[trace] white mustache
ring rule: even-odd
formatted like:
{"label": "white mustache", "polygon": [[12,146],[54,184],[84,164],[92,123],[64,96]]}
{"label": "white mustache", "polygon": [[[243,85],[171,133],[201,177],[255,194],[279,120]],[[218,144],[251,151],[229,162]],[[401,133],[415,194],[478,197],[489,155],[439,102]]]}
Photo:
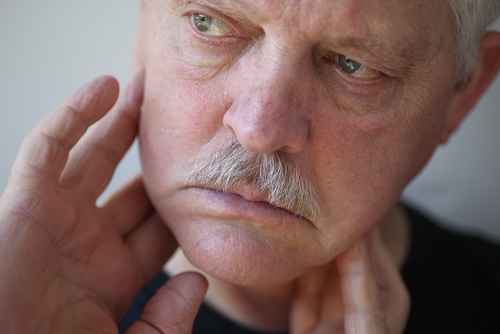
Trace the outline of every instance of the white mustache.
{"label": "white mustache", "polygon": [[319,215],[319,206],[315,199],[315,194],[310,181],[301,176],[298,170],[291,162],[289,157],[278,151],[267,154],[261,154],[247,151],[237,142],[236,142],[214,154],[208,161],[200,156],[196,161],[191,171],[186,174],[187,183],[212,188],[223,191],[229,191],[240,186],[252,185],[253,189],[266,197],[269,203],[278,207],[291,211],[297,215],[311,218]]}

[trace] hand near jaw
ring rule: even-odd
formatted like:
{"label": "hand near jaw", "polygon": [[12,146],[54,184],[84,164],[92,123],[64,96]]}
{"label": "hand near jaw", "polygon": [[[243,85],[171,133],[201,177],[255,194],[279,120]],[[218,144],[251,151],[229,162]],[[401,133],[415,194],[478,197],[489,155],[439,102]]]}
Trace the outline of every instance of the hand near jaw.
{"label": "hand near jaw", "polygon": [[[136,137],[143,94],[143,74],[133,80],[115,104],[119,90],[117,81],[110,77],[101,77],[82,87],[38,124],[26,137],[19,152],[7,186],[0,200],[0,269],[2,276],[0,283],[0,328],[7,333],[117,333],[116,325],[126,313],[137,293],[161,268],[177,247],[175,239],[154,211],[144,189],[140,174],[129,181],[100,207],[95,204],[98,197],[107,186],[117,165]],[[189,273],[168,282],[146,308],[141,322],[135,323],[128,333],[158,333],[159,328],[165,333],[190,333],[193,319],[206,291],[207,283],[200,275]],[[79,141],[90,125],[101,119],[86,137]],[[182,304],[180,308],[168,310],[172,302]],[[168,314],[158,311],[157,306],[167,307]]]}
{"label": "hand near jaw", "polygon": [[409,294],[395,265],[382,243],[378,230],[374,228],[328,265],[317,268],[303,277],[297,282],[295,298],[292,305],[291,318],[291,334],[330,334],[334,333],[343,334],[398,334],[403,333],[409,313],[410,305]]}

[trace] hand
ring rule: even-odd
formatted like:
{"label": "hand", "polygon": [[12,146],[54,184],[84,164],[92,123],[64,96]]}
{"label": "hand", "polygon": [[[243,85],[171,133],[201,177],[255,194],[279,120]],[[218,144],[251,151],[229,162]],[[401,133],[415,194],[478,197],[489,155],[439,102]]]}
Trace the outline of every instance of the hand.
{"label": "hand", "polygon": [[[26,137],[19,152],[7,186],[0,200],[0,326],[5,333],[118,333],[116,324],[123,318],[140,288],[155,275],[177,247],[175,239],[153,210],[145,191],[140,174],[130,180],[101,206],[96,206],[96,200],[109,183],[115,168],[136,137],[143,94],[143,75],[138,75],[126,89],[116,104],[119,90],[117,81],[110,77],[101,77],[82,87],[38,124]],[[194,317],[206,291],[207,283],[201,276],[192,273],[172,279],[146,307],[142,320],[134,325],[128,333],[158,333],[157,329],[162,329],[164,333],[188,333]],[[90,126],[104,116],[112,108],[110,112],[79,142],[80,138]],[[159,312],[159,306],[170,313]],[[169,307],[173,303],[178,303],[178,308]]]}
{"label": "hand", "polygon": [[393,261],[383,246],[377,229],[373,229],[365,236],[336,258],[334,262],[329,265],[317,268],[303,277],[298,281],[295,299],[292,305],[291,318],[291,334],[320,334],[324,333],[367,334],[398,334],[403,333],[409,313],[410,303],[409,294]]}

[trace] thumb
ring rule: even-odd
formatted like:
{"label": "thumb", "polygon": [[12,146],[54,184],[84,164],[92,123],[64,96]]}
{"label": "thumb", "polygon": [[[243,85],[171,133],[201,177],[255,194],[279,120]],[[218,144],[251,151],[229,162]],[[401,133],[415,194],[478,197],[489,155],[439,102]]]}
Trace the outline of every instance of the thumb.
{"label": "thumb", "polygon": [[125,334],[192,334],[194,319],[203,300],[208,287],[208,283],[204,277],[197,273],[189,272],[172,277],[163,287],[161,287],[146,305],[140,320],[135,322]]}

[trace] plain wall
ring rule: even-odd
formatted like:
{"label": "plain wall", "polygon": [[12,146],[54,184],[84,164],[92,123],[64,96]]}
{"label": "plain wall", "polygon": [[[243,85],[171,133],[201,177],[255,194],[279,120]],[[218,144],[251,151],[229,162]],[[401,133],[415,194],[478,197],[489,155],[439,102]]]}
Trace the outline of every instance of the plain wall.
{"label": "plain wall", "polygon": [[[130,78],[129,65],[134,32],[139,18],[137,0],[18,0],[14,1],[0,0],[0,192],[5,188],[17,152],[24,136],[33,126],[81,85],[102,74],[115,75],[123,87]],[[426,210],[452,228],[473,231],[500,242],[500,115],[500,81],[498,77],[475,110],[448,144],[438,149],[429,165],[405,192],[404,199]],[[111,185],[111,189],[140,168],[136,144],[120,165]],[[500,20],[493,27],[500,30]]]}

